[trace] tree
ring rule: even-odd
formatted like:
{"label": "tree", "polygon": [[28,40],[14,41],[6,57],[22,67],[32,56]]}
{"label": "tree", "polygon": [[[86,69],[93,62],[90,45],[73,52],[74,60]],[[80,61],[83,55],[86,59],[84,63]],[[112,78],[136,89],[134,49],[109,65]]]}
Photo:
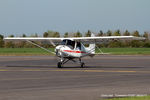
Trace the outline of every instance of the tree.
{"label": "tree", "polygon": [[15,44],[14,46],[14,42],[13,44],[10,40],[9,42],[6,42],[5,45],[6,48],[14,48]]}
{"label": "tree", "polygon": [[89,29],[88,31],[85,35],[85,37],[90,37],[91,35],[91,31]]}
{"label": "tree", "polygon": [[[5,44],[4,44],[6,48],[14,48],[15,45],[14,44],[12,41],[7,41],[9,42],[5,42]],[[7,37],[14,37],[14,35],[10,35]]]}
{"label": "tree", "polygon": [[47,33],[48,33],[48,37],[53,37],[54,31],[48,30]]}
{"label": "tree", "polygon": [[26,37],[25,33],[24,35],[23,33],[22,37]]}
{"label": "tree", "polygon": [[11,36],[7,36],[10,37],[14,37],[14,35],[9,35]]}
{"label": "tree", "polygon": [[120,30],[118,30],[114,32],[113,35],[116,36],[121,36]]}
{"label": "tree", "polygon": [[60,37],[60,33],[58,32],[53,31],[49,30],[48,31],[43,33],[43,37]]}
{"label": "tree", "polygon": [[44,32],[43,35],[43,37],[48,37],[49,33],[48,35],[48,32]]}
{"label": "tree", "polygon": [[103,36],[104,34],[102,30],[100,30],[100,32],[96,35],[99,36]]}
{"label": "tree", "polygon": [[147,41],[145,42],[143,47],[150,47],[150,41]]}
{"label": "tree", "polygon": [[69,33],[67,31],[64,35],[65,38],[68,37]]}
{"label": "tree", "polygon": [[122,34],[125,36],[130,36],[130,32],[127,30]]}
{"label": "tree", "polygon": [[133,36],[140,37],[139,32],[137,30],[133,32]]}
{"label": "tree", "polygon": [[74,37],[82,37],[82,35],[79,31],[75,33],[74,32]]}
{"label": "tree", "polygon": [[[15,43],[15,47],[20,48],[25,47],[26,43],[25,41],[19,41],[21,42],[17,41],[19,42]],[[26,34],[22,34],[22,37],[26,37]]]}
{"label": "tree", "polygon": [[141,42],[138,40],[132,40],[130,45],[132,46],[130,47],[140,47],[141,46]]}
{"label": "tree", "polygon": [[0,47],[3,47],[4,45],[4,39],[3,41],[4,36],[0,34]]}
{"label": "tree", "polygon": [[108,47],[112,48],[119,47],[123,47],[122,42],[120,41],[115,40],[110,42],[109,41]]}
{"label": "tree", "polygon": [[112,36],[112,31],[108,30],[106,34],[108,36]]}
{"label": "tree", "polygon": [[53,37],[60,37],[60,36],[59,32],[54,32]]}
{"label": "tree", "polygon": [[4,36],[0,34],[0,39],[3,39]]}
{"label": "tree", "polygon": [[144,38],[148,39],[148,32],[144,32],[143,37],[146,37]]}

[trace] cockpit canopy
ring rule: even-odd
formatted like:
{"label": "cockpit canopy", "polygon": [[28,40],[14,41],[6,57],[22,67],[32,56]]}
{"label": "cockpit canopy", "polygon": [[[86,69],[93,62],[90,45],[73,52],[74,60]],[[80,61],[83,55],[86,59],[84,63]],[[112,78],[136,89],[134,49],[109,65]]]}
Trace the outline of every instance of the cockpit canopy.
{"label": "cockpit canopy", "polygon": [[61,45],[65,45],[70,46],[74,48],[75,46],[75,41],[65,39],[65,41],[64,39],[61,43]]}
{"label": "cockpit canopy", "polygon": [[73,48],[71,49],[78,48],[80,51],[81,49],[81,44],[82,43],[71,40],[66,39],[62,41],[61,44],[62,45],[68,45],[66,46]]}

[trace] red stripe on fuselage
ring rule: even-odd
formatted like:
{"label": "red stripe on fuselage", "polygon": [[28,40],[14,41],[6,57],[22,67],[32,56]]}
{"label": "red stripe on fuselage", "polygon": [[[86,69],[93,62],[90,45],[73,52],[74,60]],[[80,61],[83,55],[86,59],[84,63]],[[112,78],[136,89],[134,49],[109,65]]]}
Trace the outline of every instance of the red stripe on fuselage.
{"label": "red stripe on fuselage", "polygon": [[85,53],[87,52],[80,51],[68,50],[63,50],[66,52],[77,53]]}

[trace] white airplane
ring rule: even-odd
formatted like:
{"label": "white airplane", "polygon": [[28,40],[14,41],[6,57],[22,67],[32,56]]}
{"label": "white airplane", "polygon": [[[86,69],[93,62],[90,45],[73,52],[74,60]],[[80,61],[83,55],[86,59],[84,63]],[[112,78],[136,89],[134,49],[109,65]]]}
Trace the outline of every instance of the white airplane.
{"label": "white airplane", "polygon": [[[85,66],[85,63],[81,61],[81,58],[88,56],[92,57],[97,54],[95,52],[96,44],[98,44],[105,40],[109,40],[112,39],[112,40],[116,39],[130,40],[140,40],[145,38],[130,36],[109,36],[95,37],[95,35],[93,34],[91,34],[91,37],[75,37],[61,38],[57,38],[41,37],[8,37],[3,39],[8,40],[21,40],[26,41],[43,49],[49,52],[55,54],[58,58],[59,56],[60,60],[57,65],[58,68],[62,68],[64,64],[70,61],[76,62],[80,64],[82,68]],[[47,40],[51,42],[50,43],[54,46],[56,46],[55,51],[56,52],[53,52],[33,42],[39,40],[43,41]],[[82,43],[89,44],[89,47],[85,47]],[[56,42],[60,42],[60,43],[57,47],[55,44]],[[79,61],[74,60],[76,59],[79,59]]]}

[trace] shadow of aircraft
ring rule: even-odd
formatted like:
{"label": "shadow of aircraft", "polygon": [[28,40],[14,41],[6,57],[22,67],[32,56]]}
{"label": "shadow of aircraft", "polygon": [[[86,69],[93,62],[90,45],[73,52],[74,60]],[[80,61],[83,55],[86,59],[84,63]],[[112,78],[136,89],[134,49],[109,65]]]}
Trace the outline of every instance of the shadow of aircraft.
{"label": "shadow of aircraft", "polygon": [[[25,65],[27,66],[23,65],[9,65],[5,67],[18,67],[31,68],[57,68],[57,65]],[[133,66],[129,67],[125,67],[117,66],[119,67],[113,66],[85,66],[83,69],[88,68],[96,68],[100,69],[104,68],[108,69],[111,68],[115,69],[120,68],[126,68],[131,69],[140,68],[144,68],[142,67],[135,67]],[[72,66],[67,65],[65,66],[61,67],[66,69],[69,68],[73,68],[73,69],[77,68],[81,68],[82,69],[80,66],[74,66],[70,65]]]}

